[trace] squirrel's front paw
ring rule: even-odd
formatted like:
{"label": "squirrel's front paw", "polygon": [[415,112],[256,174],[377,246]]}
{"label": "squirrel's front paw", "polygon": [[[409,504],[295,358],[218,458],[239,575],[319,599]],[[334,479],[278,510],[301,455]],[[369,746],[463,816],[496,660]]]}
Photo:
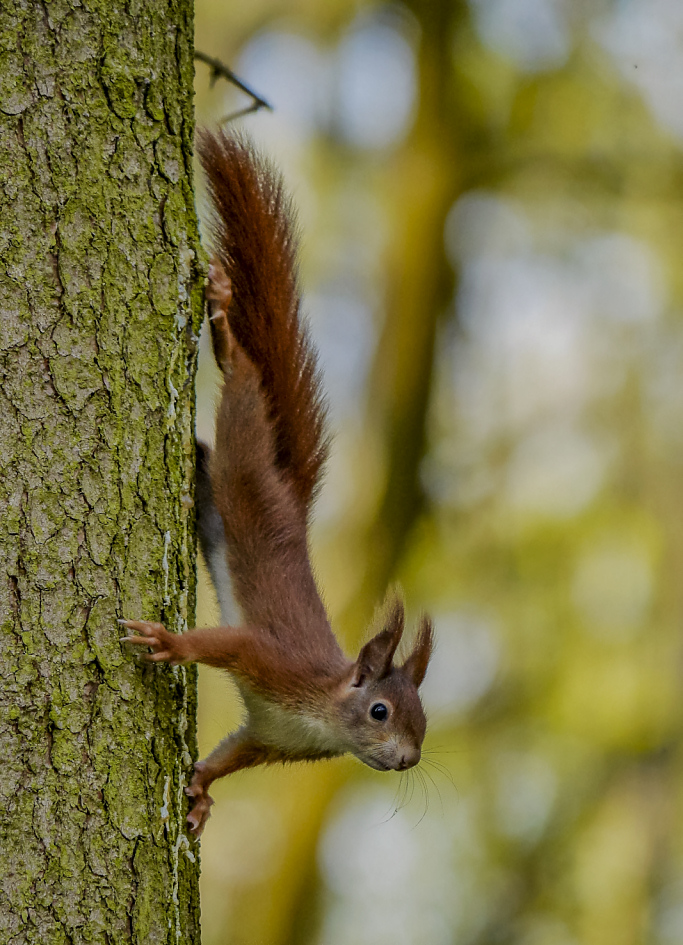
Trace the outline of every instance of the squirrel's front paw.
{"label": "squirrel's front paw", "polygon": [[183,635],[169,633],[161,623],[145,621],[118,620],[119,624],[142,635],[140,636],[131,635],[122,638],[121,642],[129,643],[134,645],[151,647],[152,652],[145,655],[145,659],[154,662],[164,661],[174,664],[183,662],[187,659],[183,642]]}
{"label": "squirrel's front paw", "polygon": [[185,794],[195,799],[190,811],[187,816],[187,820],[190,825],[190,832],[197,837],[201,835],[210,815],[210,809],[214,802],[205,787],[205,766],[203,762],[198,762],[195,766],[195,773],[189,787],[185,788]]}

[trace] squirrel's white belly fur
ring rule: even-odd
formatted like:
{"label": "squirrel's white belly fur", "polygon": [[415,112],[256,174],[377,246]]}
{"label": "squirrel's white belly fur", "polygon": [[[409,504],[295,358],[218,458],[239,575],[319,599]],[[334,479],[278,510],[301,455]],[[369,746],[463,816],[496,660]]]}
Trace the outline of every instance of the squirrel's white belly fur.
{"label": "squirrel's white belly fur", "polygon": [[240,691],[248,712],[248,717],[245,728],[262,744],[279,748],[293,755],[300,755],[324,753],[340,755],[345,753],[349,747],[338,728],[325,720],[302,711],[285,708],[257,694],[246,686],[240,686]]}

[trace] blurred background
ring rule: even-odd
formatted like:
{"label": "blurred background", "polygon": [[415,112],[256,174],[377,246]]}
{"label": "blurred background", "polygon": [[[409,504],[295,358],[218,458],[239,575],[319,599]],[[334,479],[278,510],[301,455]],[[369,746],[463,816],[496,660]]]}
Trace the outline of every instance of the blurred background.
{"label": "blurred background", "polygon": [[[405,587],[412,622],[423,608],[435,616],[438,648],[423,689],[430,722],[424,761],[411,778],[374,772],[351,759],[245,772],[215,784],[216,807],[202,842],[204,944],[209,945],[681,945],[683,934],[683,759],[681,740],[683,557],[683,4],[676,0],[417,0],[387,6],[348,0],[196,0],[196,48],[228,64],[276,108],[239,121],[281,168],[301,214],[304,303],[326,375],[335,439],[312,541],[314,563],[335,626],[350,654],[358,649],[375,604],[394,580]],[[201,671],[200,742],[202,756],[240,720],[230,681],[216,671]],[[212,125],[250,101],[196,63],[197,122]],[[199,388],[199,434],[211,440],[217,377],[204,336]],[[203,571],[198,622],[217,622],[216,602]]]}

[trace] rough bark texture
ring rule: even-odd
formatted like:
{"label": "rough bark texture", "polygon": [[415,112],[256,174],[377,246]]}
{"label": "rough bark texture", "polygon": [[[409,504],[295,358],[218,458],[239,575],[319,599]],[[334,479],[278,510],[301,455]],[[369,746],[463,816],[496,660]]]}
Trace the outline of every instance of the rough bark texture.
{"label": "rough bark texture", "polygon": [[3,0],[0,11],[0,671],[0,943],[199,943],[196,848],[186,835],[184,789],[194,750],[195,677],[188,669],[149,667],[121,648],[116,616],[159,618],[180,631],[192,620],[194,605],[194,531],[192,505],[194,369],[201,297],[192,191],[192,1],[186,0]]}

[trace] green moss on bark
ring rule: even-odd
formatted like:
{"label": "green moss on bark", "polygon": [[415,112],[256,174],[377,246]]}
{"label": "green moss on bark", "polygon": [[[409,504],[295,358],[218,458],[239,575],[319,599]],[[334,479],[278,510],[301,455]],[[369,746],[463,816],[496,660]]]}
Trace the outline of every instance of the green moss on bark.
{"label": "green moss on bark", "polygon": [[192,185],[192,0],[84,0],[17,0],[0,8],[0,539],[4,551],[0,585],[0,943],[199,943],[196,847],[185,835],[186,784],[194,751],[195,676],[191,670],[149,667],[121,650],[116,616],[162,618],[171,629],[184,630],[194,611],[193,438],[193,379],[201,306],[201,277]]}

